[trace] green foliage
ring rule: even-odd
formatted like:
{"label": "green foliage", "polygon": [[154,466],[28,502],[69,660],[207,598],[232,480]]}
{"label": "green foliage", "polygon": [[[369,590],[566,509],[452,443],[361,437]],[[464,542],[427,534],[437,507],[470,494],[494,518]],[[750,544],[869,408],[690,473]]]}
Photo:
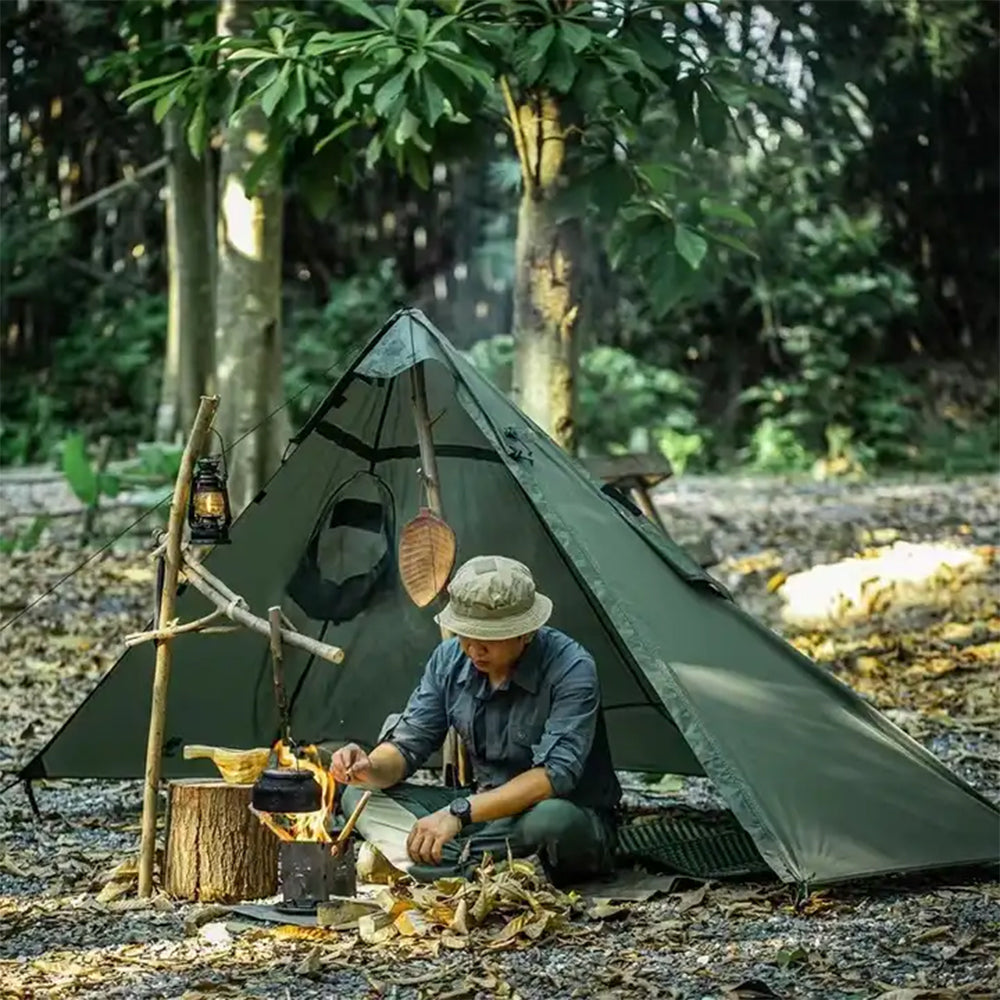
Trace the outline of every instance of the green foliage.
{"label": "green foliage", "polygon": [[0,463],[11,464],[54,459],[59,445],[71,432],[91,439],[104,432],[117,439],[136,441],[151,435],[166,323],[166,302],[163,296],[144,296],[117,302],[100,296],[85,305],[63,339],[49,367],[35,371],[5,373],[4,398],[4,420],[0,430]]}
{"label": "green foliage", "polygon": [[381,261],[370,270],[332,285],[326,303],[319,306],[303,301],[289,303],[285,332],[284,385],[293,425],[297,426],[304,422],[328,393],[334,381],[373,334],[373,320],[387,318],[393,309],[403,304],[403,297],[392,261]]}
{"label": "green foliage", "polygon": [[747,450],[750,462],[761,469],[803,468],[811,457],[828,454],[827,440],[831,426],[848,426],[858,456],[877,464],[890,464],[903,456],[913,431],[914,389],[899,373],[873,364],[880,340],[892,326],[912,315],[917,296],[907,275],[881,259],[884,232],[877,212],[853,218],[835,206],[826,213],[798,218],[790,238],[783,241],[781,261],[771,259],[771,285],[757,284],[755,291],[770,321],[761,332],[780,357],[780,370],[741,393],[742,402],[750,405],[756,426]]}
{"label": "green foliage", "polygon": [[[706,456],[709,435],[697,426],[696,408],[699,390],[692,380],[674,371],[644,364],[623,349],[601,346],[583,354],[580,361],[577,415],[578,437],[582,449],[590,453],[624,453],[637,448],[660,447],[679,473]],[[513,337],[502,335],[478,342],[465,355],[483,374],[503,390],[509,390],[514,351]]]}
{"label": "green foliage", "polygon": [[85,507],[96,506],[102,494],[111,497],[117,496],[120,490],[120,480],[117,476],[106,471],[100,471],[88,456],[84,437],[79,434],[72,434],[61,443],[61,468],[66,481],[77,498]]}
{"label": "green foliage", "polygon": [[[121,93],[133,110],[152,104],[157,121],[171,107],[186,108],[192,149],[201,154],[213,116],[223,121],[247,106],[259,105],[270,120],[270,142],[245,179],[251,190],[269,166],[306,144],[306,162],[297,169],[296,185],[320,217],[331,209],[333,185],[353,182],[387,158],[426,190],[434,162],[487,141],[510,109],[501,99],[497,81],[515,92],[514,102],[530,105],[542,93],[559,95],[566,107],[564,121],[577,120],[563,141],[581,151],[581,163],[567,175],[590,174],[596,185],[615,169],[626,142],[640,134],[649,114],[662,116],[668,104],[682,149],[696,141],[710,150],[724,146],[729,134],[729,102],[739,105],[748,99],[737,61],[724,52],[704,53],[690,30],[671,34],[651,7],[633,7],[625,20],[613,5],[581,3],[563,8],[530,0],[493,0],[426,9],[402,0],[389,5],[353,0],[341,5],[341,29],[305,6],[258,10],[250,34],[201,40],[186,45],[187,66],[157,76],[147,63],[141,79]],[[614,268],[636,266],[649,270],[658,315],[689,292],[713,241],[746,249],[738,237],[724,229],[748,225],[750,218],[725,204],[720,215],[703,190],[679,189],[669,169],[653,163],[643,171],[629,164],[618,184],[600,189],[605,209],[616,223],[606,244]],[[564,206],[573,217],[587,215],[588,191],[572,183]],[[225,103],[215,96],[226,73],[232,82]]]}
{"label": "green foliage", "polygon": [[0,553],[7,555],[19,551],[31,551],[37,546],[46,528],[50,522],[51,518],[45,515],[36,516],[27,526],[16,530],[11,534],[0,534]]}

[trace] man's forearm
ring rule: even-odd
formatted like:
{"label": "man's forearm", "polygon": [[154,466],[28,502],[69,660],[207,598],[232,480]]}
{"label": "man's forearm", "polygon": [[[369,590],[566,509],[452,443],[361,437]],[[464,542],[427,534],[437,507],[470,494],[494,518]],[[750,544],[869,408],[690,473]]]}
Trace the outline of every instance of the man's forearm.
{"label": "man's forearm", "polygon": [[476,823],[485,822],[517,815],[539,802],[552,797],[553,791],[548,775],[543,767],[537,767],[520,774],[501,786],[471,796],[471,821]]}
{"label": "man's forearm", "polygon": [[388,788],[400,782],[405,776],[407,769],[407,763],[401,752],[391,743],[385,742],[376,746],[369,755],[370,767],[368,778],[366,782],[380,789]]}

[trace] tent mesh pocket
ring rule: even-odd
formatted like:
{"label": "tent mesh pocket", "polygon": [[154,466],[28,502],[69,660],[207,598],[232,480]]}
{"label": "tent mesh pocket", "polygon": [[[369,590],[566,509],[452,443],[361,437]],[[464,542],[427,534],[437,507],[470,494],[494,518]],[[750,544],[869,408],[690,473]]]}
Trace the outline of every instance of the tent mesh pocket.
{"label": "tent mesh pocket", "polygon": [[722,816],[647,818],[625,824],[619,830],[618,854],[623,860],[665,868],[688,876],[702,878],[720,878],[770,874],[770,870],[758,851],[752,839],[730,813]]}

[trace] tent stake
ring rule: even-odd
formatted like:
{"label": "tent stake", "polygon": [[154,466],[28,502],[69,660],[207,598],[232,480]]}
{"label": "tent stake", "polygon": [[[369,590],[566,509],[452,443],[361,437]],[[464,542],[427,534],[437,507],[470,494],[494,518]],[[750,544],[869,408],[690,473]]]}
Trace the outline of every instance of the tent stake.
{"label": "tent stake", "polygon": [[[411,395],[417,434],[422,477],[426,491],[428,506],[437,517],[444,519],[438,473],[427,400],[424,370],[424,362],[418,362],[410,369]],[[450,784],[448,777],[449,761],[453,761],[457,774],[457,784],[464,787],[467,782],[468,772],[465,748],[455,729],[449,729],[443,748],[443,767],[445,784]],[[440,631],[442,639],[450,638],[450,633],[442,627]]]}
{"label": "tent stake", "polygon": [[[157,642],[150,718],[146,754],[138,881],[139,898],[147,898],[151,895],[155,849],[157,806],[167,694],[171,664],[171,638],[165,637]],[[185,512],[188,504],[194,460],[203,450],[204,442],[219,404],[219,396],[202,396],[190,434],[182,456],[170,508],[164,557],[164,570],[156,624],[162,626],[174,619],[178,575],[181,561],[181,544]]]}

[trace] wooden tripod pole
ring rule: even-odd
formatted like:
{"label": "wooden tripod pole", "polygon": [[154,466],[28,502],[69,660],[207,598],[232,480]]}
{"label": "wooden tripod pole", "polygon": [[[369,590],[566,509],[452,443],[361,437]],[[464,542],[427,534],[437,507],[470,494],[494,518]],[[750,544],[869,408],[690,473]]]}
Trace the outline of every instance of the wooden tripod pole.
{"label": "wooden tripod pole", "polygon": [[[427,401],[424,371],[424,362],[417,362],[410,371],[411,381],[411,394],[418,440],[422,476],[426,491],[428,506],[437,517],[444,519],[441,497],[441,493]],[[443,752],[446,772],[449,758],[455,761],[458,784],[463,787],[467,781],[467,765],[464,746],[455,730],[450,729],[446,737]],[[450,638],[450,633],[441,626],[440,632],[442,639]]]}
{"label": "wooden tripod pole", "polygon": [[[138,879],[138,895],[143,898],[151,896],[155,850],[157,806],[167,695],[171,664],[171,639],[164,638],[157,641],[152,697],[146,756]],[[220,399],[203,395],[181,460],[170,508],[164,556],[164,570],[159,600],[158,627],[165,627],[174,617],[184,519],[189,499],[194,461],[201,453]]]}

